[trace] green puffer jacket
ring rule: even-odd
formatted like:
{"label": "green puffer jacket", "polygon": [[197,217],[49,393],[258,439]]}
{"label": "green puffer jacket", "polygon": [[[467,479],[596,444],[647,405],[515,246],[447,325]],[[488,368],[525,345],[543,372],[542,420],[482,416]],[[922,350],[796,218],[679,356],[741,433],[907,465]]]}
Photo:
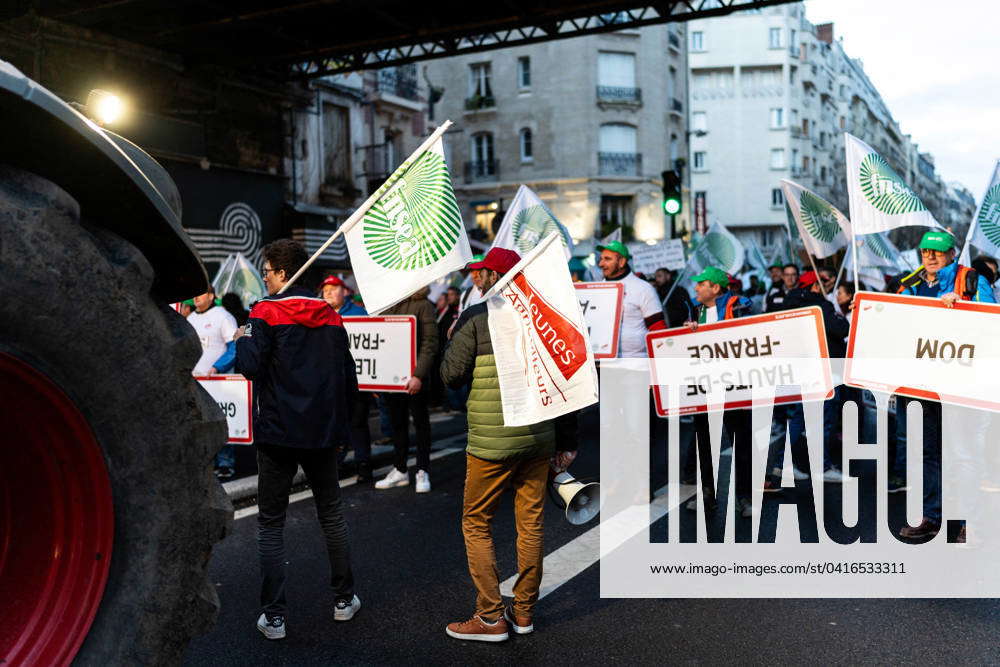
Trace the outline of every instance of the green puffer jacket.
{"label": "green puffer jacket", "polygon": [[556,439],[553,421],[547,421],[523,427],[503,427],[503,414],[499,383],[488,324],[486,303],[480,303],[465,310],[457,322],[450,342],[445,351],[441,366],[441,378],[448,386],[460,386],[472,379],[471,391],[467,404],[468,431],[468,453],[478,458],[493,461],[549,456],[554,454]]}

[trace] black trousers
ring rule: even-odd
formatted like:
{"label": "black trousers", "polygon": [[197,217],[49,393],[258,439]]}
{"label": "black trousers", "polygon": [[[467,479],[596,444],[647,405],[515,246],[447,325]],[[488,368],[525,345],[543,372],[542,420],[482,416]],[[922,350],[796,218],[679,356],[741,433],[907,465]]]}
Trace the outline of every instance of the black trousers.
{"label": "black trousers", "polygon": [[371,453],[371,437],[369,425],[369,417],[372,401],[372,394],[368,392],[358,391],[352,408],[351,425],[351,444],[354,451],[355,463],[370,463]]}
{"label": "black trousers", "polygon": [[413,395],[398,393],[384,393],[392,427],[395,452],[394,466],[401,472],[407,472],[407,459],[410,442],[409,433],[409,420],[412,415],[416,436],[417,470],[429,471],[431,433],[428,409],[428,395],[425,390]]}
{"label": "black trousers", "polygon": [[273,615],[286,615],[287,609],[285,589],[286,571],[286,558],[283,532],[290,491],[297,467],[301,466],[312,489],[319,522],[324,535],[330,563],[332,588],[336,599],[351,599],[355,591],[350,561],[347,526],[343,515],[338,476],[336,448],[304,449],[262,444],[257,444],[258,478],[258,549],[262,579],[261,602],[264,612]]}
{"label": "black trousers", "polygon": [[[751,458],[752,436],[751,409],[735,409],[726,411],[723,417],[723,439],[720,451],[725,449],[730,444],[733,448],[733,471],[736,476],[735,489],[737,498],[751,498]],[[709,420],[707,414],[695,414],[694,421],[696,440],[696,449],[699,459],[703,476],[703,485],[707,482],[710,468],[714,465],[711,459],[711,446]]]}

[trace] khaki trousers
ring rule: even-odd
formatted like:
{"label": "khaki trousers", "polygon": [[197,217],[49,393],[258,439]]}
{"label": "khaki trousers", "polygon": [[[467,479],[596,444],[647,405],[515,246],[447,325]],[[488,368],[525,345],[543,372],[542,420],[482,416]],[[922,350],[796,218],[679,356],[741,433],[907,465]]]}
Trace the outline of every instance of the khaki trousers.
{"label": "khaki trousers", "polygon": [[501,497],[506,488],[511,487],[515,494],[515,521],[517,533],[516,547],[518,564],[518,577],[514,587],[514,613],[519,616],[530,616],[538,599],[543,565],[543,512],[550,457],[499,462],[487,461],[467,454],[467,472],[465,485],[462,526],[471,578],[477,590],[476,613],[487,622],[497,621],[503,613],[503,603],[499,586],[499,576],[491,530],[491,524]]}

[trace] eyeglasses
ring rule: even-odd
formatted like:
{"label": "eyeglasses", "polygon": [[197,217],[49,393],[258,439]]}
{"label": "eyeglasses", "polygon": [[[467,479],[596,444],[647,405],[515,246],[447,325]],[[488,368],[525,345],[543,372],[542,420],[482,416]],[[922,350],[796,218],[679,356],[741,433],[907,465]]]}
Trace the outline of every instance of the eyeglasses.
{"label": "eyeglasses", "polygon": [[933,257],[942,256],[946,255],[946,252],[941,251],[933,249],[921,248],[919,253],[923,256]]}
{"label": "eyeglasses", "polygon": [[265,268],[261,270],[261,276],[266,279],[269,272],[276,272],[282,270],[280,269],[271,269]]}

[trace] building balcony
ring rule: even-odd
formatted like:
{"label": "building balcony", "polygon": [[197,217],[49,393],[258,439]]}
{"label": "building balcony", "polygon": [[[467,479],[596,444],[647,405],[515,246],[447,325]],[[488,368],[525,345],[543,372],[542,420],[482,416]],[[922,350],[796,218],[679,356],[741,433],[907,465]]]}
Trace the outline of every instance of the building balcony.
{"label": "building balcony", "polygon": [[597,86],[596,91],[597,102],[600,104],[642,105],[641,88],[610,86]]}
{"label": "building balcony", "polygon": [[669,48],[673,49],[678,52],[682,51],[681,50],[681,44],[680,39],[677,35],[672,32],[668,33],[668,44]]}
{"label": "building balcony", "polygon": [[387,68],[378,71],[375,80],[376,90],[384,94],[390,94],[408,100],[417,101],[418,85],[415,68]]}
{"label": "building balcony", "polygon": [[492,109],[496,108],[496,101],[494,96],[490,95],[484,96],[477,94],[465,99],[464,107],[466,111],[472,111]]}
{"label": "building balcony", "polygon": [[464,166],[465,183],[486,182],[499,181],[499,160],[479,160],[466,162]]}
{"label": "building balcony", "polygon": [[598,175],[605,176],[637,177],[642,175],[642,155],[637,153],[624,153],[598,152]]}

